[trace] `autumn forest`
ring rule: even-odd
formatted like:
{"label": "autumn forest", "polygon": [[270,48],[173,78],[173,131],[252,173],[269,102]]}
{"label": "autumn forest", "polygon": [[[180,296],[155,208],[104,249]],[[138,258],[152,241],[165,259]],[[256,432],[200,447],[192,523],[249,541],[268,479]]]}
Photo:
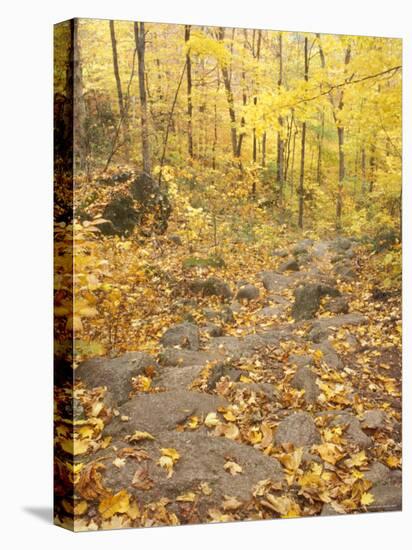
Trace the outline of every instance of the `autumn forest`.
{"label": "autumn forest", "polygon": [[402,46],[400,39],[123,21],[75,19],[55,26],[54,127],[55,147],[55,511],[57,524],[76,530],[86,530],[401,510]]}

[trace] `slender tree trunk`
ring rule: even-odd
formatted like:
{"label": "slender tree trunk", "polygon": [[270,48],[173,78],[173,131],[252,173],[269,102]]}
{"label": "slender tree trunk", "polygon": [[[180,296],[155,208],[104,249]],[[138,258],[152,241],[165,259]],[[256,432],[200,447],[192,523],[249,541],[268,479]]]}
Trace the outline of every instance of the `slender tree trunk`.
{"label": "slender tree trunk", "polygon": [[265,167],[266,165],[266,145],[267,137],[266,132],[264,132],[262,138],[262,167]]}
{"label": "slender tree trunk", "polygon": [[[110,19],[109,23],[112,47],[113,63],[113,67],[117,90],[119,110],[119,113],[124,132],[124,139],[127,145],[128,144],[129,138],[129,132],[126,108],[124,100],[120,76],[118,60],[117,44],[116,39],[114,21]],[[129,157],[129,152],[128,147],[126,149],[127,153],[127,157]]]}
{"label": "slender tree trunk", "polygon": [[79,21],[76,17],[73,22],[73,97],[74,137],[74,150],[77,155],[78,164],[81,171],[86,169],[87,151],[87,142],[85,125],[86,119],[86,107],[83,92],[83,86],[82,71],[81,56],[79,40]]}
{"label": "slender tree trunk", "polygon": [[292,146],[292,157],[291,161],[290,178],[290,191],[291,197],[293,197],[294,189],[294,169],[295,161],[296,141],[296,137],[298,133],[298,129],[296,128],[293,135]]}
{"label": "slender tree trunk", "polygon": [[151,170],[150,147],[149,140],[148,117],[145,78],[145,30],[144,23],[134,22],[134,28],[135,40],[138,59],[139,94],[140,98],[141,114],[141,131],[142,151],[143,171],[150,176]]}
{"label": "slender tree trunk", "polygon": [[[301,154],[300,174],[299,187],[299,201],[298,224],[299,228],[303,228],[304,200],[304,186],[305,164],[306,126],[306,120],[302,124]],[[304,78],[307,83],[308,80],[309,65],[308,50],[308,39],[309,38],[305,37],[304,48]]]}
{"label": "slender tree trunk", "polygon": [[[258,30],[256,50],[256,55],[253,47],[253,55],[256,59],[259,63],[261,46],[262,31]],[[256,130],[257,129],[253,128],[253,163],[257,163],[257,143]],[[255,93],[253,101],[255,106],[257,105],[257,93],[255,90]],[[254,30],[253,33],[253,45],[254,47],[255,32]]]}
{"label": "slender tree trunk", "polygon": [[[237,146],[237,138],[236,117],[233,94],[231,87],[231,83],[228,66],[222,66],[221,68],[228,106],[230,120],[231,126],[231,135],[232,153],[234,158],[237,158],[238,147]],[[220,26],[218,36],[220,41],[223,42],[225,35],[225,29]]]}
{"label": "slender tree trunk", "polygon": [[[282,128],[283,126],[283,118],[280,116],[278,119],[281,129],[277,135],[277,182],[279,190],[280,204],[282,205],[283,201],[284,183],[284,144]],[[279,62],[278,85],[278,90],[280,90],[282,85],[283,77],[283,53],[282,34],[280,31],[279,36]]]}
{"label": "slender tree trunk", "polygon": [[370,193],[373,191],[375,180],[376,164],[375,151],[376,153],[376,148],[373,144],[371,151],[370,160],[369,162],[370,166],[370,174],[369,191]]}
{"label": "slender tree trunk", "polygon": [[361,155],[361,162],[362,182],[362,187],[361,185],[362,192],[362,196],[366,191],[366,183],[367,179],[366,168],[366,153],[364,145],[362,148]]}
{"label": "slender tree trunk", "polygon": [[192,73],[191,64],[190,49],[188,45],[190,39],[191,25],[185,25],[185,41],[187,50],[186,51],[186,64],[187,86],[187,124],[188,146],[188,153],[191,158],[193,158],[193,128],[192,115],[193,111],[192,100]]}
{"label": "slender tree trunk", "polygon": [[[344,105],[344,93],[342,89],[340,96],[338,107],[338,115],[334,117],[337,123],[339,158],[338,187],[336,206],[336,230],[339,231],[342,229],[342,220],[343,198],[343,192],[345,173],[345,164],[344,141],[344,128],[341,121],[340,113],[342,112]],[[345,54],[345,67],[349,64],[351,56],[351,48],[349,44]]]}

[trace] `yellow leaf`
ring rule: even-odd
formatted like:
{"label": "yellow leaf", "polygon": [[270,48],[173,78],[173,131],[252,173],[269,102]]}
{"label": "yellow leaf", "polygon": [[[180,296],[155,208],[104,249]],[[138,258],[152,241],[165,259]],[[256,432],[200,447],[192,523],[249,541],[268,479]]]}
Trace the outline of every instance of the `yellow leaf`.
{"label": "yellow leaf", "polygon": [[181,502],[194,502],[196,498],[196,497],[195,493],[191,492],[188,492],[181,495],[179,495],[176,499],[176,501]]}
{"label": "yellow leaf", "polygon": [[200,484],[200,488],[203,494],[207,496],[209,496],[211,493],[212,495],[212,490],[208,483],[206,482],[201,482]]}
{"label": "yellow leaf", "polygon": [[204,424],[207,426],[205,427],[211,428],[215,426],[219,423],[219,421],[215,412],[211,412],[209,413],[208,413],[205,419]]}
{"label": "yellow leaf", "polygon": [[126,460],[123,458],[117,458],[113,461],[113,465],[120,469],[124,467]]}
{"label": "yellow leaf", "polygon": [[98,509],[103,519],[109,519],[114,515],[118,513],[124,513],[128,511],[129,507],[129,495],[126,490],[121,490],[121,491],[102,500],[99,505]]}
{"label": "yellow leaf", "polygon": [[162,448],[161,451],[162,455],[170,457],[173,461],[173,463],[177,462],[179,460],[180,456],[176,449],[172,448]]}
{"label": "yellow leaf", "polygon": [[230,422],[234,422],[236,420],[236,416],[234,415],[233,411],[229,409],[223,415],[226,420]]}
{"label": "yellow leaf", "polygon": [[367,506],[374,502],[374,496],[370,493],[366,492],[362,494],[361,499],[360,501],[362,505]]}
{"label": "yellow leaf", "polygon": [[234,476],[243,472],[242,468],[240,465],[233,461],[227,461],[224,465],[224,469],[229,472],[232,476]]}
{"label": "yellow leaf", "polygon": [[145,440],[152,440],[156,439],[149,433],[144,431],[135,431],[132,435],[126,436],[125,439],[127,442],[131,442]]}
{"label": "yellow leaf", "polygon": [[340,452],[340,448],[336,445],[332,443],[326,443],[316,446],[315,448],[323,460],[333,465],[335,465],[344,455]]}

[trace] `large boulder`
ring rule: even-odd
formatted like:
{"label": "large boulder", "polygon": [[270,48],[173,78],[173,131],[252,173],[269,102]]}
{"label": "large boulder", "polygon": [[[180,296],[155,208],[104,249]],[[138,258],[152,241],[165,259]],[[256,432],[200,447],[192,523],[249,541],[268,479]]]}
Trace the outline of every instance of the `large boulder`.
{"label": "large boulder", "polygon": [[354,280],[357,276],[352,264],[349,261],[345,260],[336,263],[333,270],[336,275],[343,280],[348,281]]}
{"label": "large boulder", "polygon": [[164,333],[160,340],[163,347],[171,347],[178,346],[182,348],[185,348],[196,351],[199,349],[199,330],[197,326],[191,323],[186,322],[172,326]]}
{"label": "large boulder", "polygon": [[296,447],[312,446],[313,444],[317,444],[321,442],[320,434],[311,415],[305,412],[296,412],[281,421],[276,430],[275,435],[275,442],[277,445],[288,444],[292,444]]}
{"label": "large boulder", "polygon": [[240,287],[236,295],[236,300],[243,301],[243,300],[250,301],[259,298],[259,289],[255,286],[251,284],[245,284],[241,286]]}
{"label": "large boulder", "polygon": [[[140,463],[131,455],[127,457],[123,466],[119,468],[114,465],[112,460],[105,460],[105,468],[102,472],[103,484],[115,494],[124,488],[136,498],[140,505],[158,501],[162,498],[168,499],[170,503],[168,509],[176,513],[183,523],[188,521],[183,514],[188,504],[178,500],[189,493],[195,493],[195,501],[189,503],[191,515],[199,521],[212,509],[220,509],[226,498],[234,497],[241,502],[250,502],[253,497],[253,490],[260,481],[267,480],[277,483],[284,481],[284,474],[278,461],[254,448],[223,437],[217,437],[203,433],[186,431],[181,433],[175,432],[160,434],[155,441],[143,441],[138,445],[147,452],[147,459]],[[160,467],[158,463],[163,448],[174,448],[179,456],[173,468],[173,475],[169,476],[166,470]],[[117,447],[106,450],[104,456],[116,457],[116,453],[123,457],[121,448],[127,446],[124,442],[115,442]],[[241,468],[241,472],[233,476],[226,466],[228,461],[235,463]],[[139,475],[136,483],[136,472],[141,472],[143,487],[139,486]]]}
{"label": "large boulder", "polygon": [[349,309],[349,302],[347,298],[343,296],[339,297],[337,297],[330,300],[325,306],[325,310],[335,314],[348,313]]}
{"label": "large boulder", "polygon": [[[196,392],[182,389],[157,393],[140,393],[119,408],[120,415],[114,418],[106,428],[106,433],[113,436],[118,437],[138,431],[146,431],[154,436],[164,431],[175,430],[178,425],[182,425],[192,416],[205,416],[210,412],[214,412],[220,407],[228,405],[226,400],[219,396]],[[129,421],[123,421],[121,417],[126,417]]]}
{"label": "large boulder", "polygon": [[232,292],[228,284],[224,281],[216,277],[211,277],[204,279],[195,279],[189,282],[189,287],[192,292],[196,294],[201,294],[204,296],[218,296],[224,299],[230,299],[232,296]]}
{"label": "large boulder", "polygon": [[288,277],[284,275],[271,271],[264,271],[260,275],[264,288],[269,291],[280,291],[285,289],[289,287],[293,281]]}
{"label": "large boulder", "polygon": [[136,226],[139,222],[139,214],[135,208],[133,200],[131,196],[125,195],[127,196],[115,196],[105,207],[102,215],[105,222],[98,225],[101,232],[106,235],[118,235],[123,236],[131,234]]}
{"label": "large boulder", "polygon": [[156,366],[156,362],[150,355],[140,352],[130,352],[113,359],[101,358],[93,358],[82,363],[75,371],[75,381],[81,381],[89,388],[101,387],[106,386],[110,397],[116,404],[121,404],[128,400],[132,387],[132,378],[144,372],[144,369],[150,366]]}
{"label": "large boulder", "polygon": [[153,382],[153,386],[168,390],[188,389],[193,382],[199,377],[204,367],[203,365],[192,365],[194,366],[182,367],[163,367],[160,371],[159,375],[154,378]]}
{"label": "large boulder", "polygon": [[194,351],[186,349],[170,348],[164,348],[159,355],[159,364],[166,366],[177,366],[184,367],[196,365],[200,365],[204,366],[211,362],[222,358],[224,355],[217,350],[199,351]]}
{"label": "large boulder", "polygon": [[348,326],[352,325],[356,326],[361,325],[367,323],[367,319],[361,314],[357,312],[352,313],[339,315],[338,316],[319,319],[313,322],[312,330],[317,330],[326,331],[331,328],[333,329],[348,325]]}
{"label": "large boulder", "polygon": [[279,267],[279,272],[292,271],[299,271],[300,269],[299,265],[297,261],[293,259],[292,259],[282,263]]}
{"label": "large boulder", "polygon": [[320,301],[322,297],[327,295],[332,296],[339,296],[340,292],[336,288],[320,283],[308,283],[298,287],[295,291],[294,296],[295,298],[295,302],[292,308],[292,315],[295,320],[304,320],[313,318],[316,314],[320,306]]}
{"label": "large boulder", "polygon": [[310,367],[306,366],[299,366],[291,382],[291,386],[299,390],[304,390],[304,398],[307,404],[311,404],[315,403],[320,393],[320,390],[317,384],[317,378],[316,373],[312,371]]}
{"label": "large boulder", "polygon": [[349,413],[345,413],[343,414],[336,414],[331,424],[333,426],[341,426],[344,428],[343,437],[350,443],[362,449],[368,448],[372,446],[373,440],[367,435],[362,431],[361,423],[356,417]]}

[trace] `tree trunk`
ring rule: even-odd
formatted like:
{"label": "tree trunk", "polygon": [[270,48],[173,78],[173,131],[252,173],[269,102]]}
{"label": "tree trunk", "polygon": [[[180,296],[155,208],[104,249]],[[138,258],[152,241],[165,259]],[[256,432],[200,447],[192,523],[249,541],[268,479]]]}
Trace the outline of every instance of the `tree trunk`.
{"label": "tree trunk", "polygon": [[264,132],[262,138],[262,167],[265,167],[266,165],[266,145],[267,137],[266,132]]}
{"label": "tree trunk", "polygon": [[85,127],[86,115],[86,108],[83,93],[83,87],[82,72],[81,57],[79,41],[79,20],[75,18],[73,22],[73,97],[74,136],[74,150],[77,155],[78,165],[81,171],[86,169],[87,149],[87,143]]}
{"label": "tree trunk", "polygon": [[[124,100],[120,76],[119,69],[118,58],[117,45],[115,31],[114,21],[110,19],[109,23],[112,47],[113,63],[113,67],[116,83],[118,98],[119,112],[121,123],[123,127],[124,131],[124,139],[127,144],[129,140],[129,132],[127,116],[126,108]],[[129,156],[128,149],[127,147],[127,156]]]}
{"label": "tree trunk", "polygon": [[140,96],[141,116],[141,132],[142,150],[143,172],[149,175],[151,174],[151,165],[150,152],[149,135],[148,122],[147,103],[145,81],[145,32],[144,23],[140,23],[134,22],[134,31],[136,47],[138,58],[139,95]]}
{"label": "tree trunk", "polygon": [[[262,31],[258,30],[257,44],[256,49],[256,55],[254,49],[253,50],[253,55],[259,63],[261,46]],[[256,130],[257,129],[253,128],[253,163],[257,163],[257,143]],[[257,104],[257,95],[255,91],[254,99],[253,99],[255,107]],[[256,37],[255,36],[255,30],[253,34],[253,39]],[[253,41],[253,45],[254,43],[254,39]]]}
{"label": "tree trunk", "polygon": [[[223,79],[228,105],[229,114],[231,126],[231,135],[232,153],[234,158],[237,158],[238,149],[237,142],[236,115],[234,105],[234,100],[232,91],[230,78],[229,71],[227,66],[222,66],[221,68]],[[219,28],[218,36],[220,41],[223,42],[225,35],[225,29],[222,27]]]}
{"label": "tree trunk", "polygon": [[185,41],[187,50],[186,51],[186,64],[187,86],[187,123],[188,145],[188,153],[191,158],[193,158],[193,139],[192,114],[193,110],[192,101],[192,75],[191,64],[190,49],[188,45],[190,39],[191,25],[185,25]]}
{"label": "tree trunk", "polygon": [[[306,122],[302,122],[302,127],[301,152],[300,176],[299,185],[299,201],[298,224],[299,228],[303,228],[304,197],[304,184],[305,162],[305,152],[306,130]],[[309,38],[305,37],[304,48],[304,78],[307,83],[308,80],[309,63],[308,54],[308,39]]]}
{"label": "tree trunk", "polygon": [[[280,203],[282,206],[283,200],[284,174],[283,158],[284,160],[284,142],[282,132],[282,130],[279,130],[277,136],[277,182],[279,190]],[[283,58],[282,35],[283,34],[279,33],[279,62],[278,85],[278,89],[279,91],[282,85],[283,73]],[[278,120],[281,127],[283,126],[283,118],[280,116]]]}

